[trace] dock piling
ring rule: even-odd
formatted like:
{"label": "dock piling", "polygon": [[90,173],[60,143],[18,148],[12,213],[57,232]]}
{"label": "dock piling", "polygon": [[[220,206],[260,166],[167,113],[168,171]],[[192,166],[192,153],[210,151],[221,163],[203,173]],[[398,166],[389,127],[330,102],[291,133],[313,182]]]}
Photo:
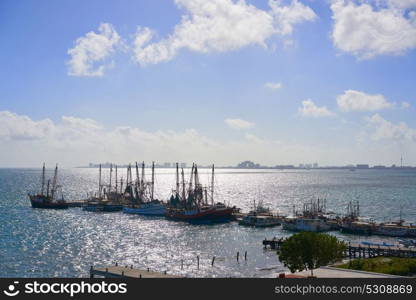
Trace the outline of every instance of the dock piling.
{"label": "dock piling", "polygon": [[245,251],[244,258],[245,261],[247,261],[247,251]]}
{"label": "dock piling", "polygon": [[211,265],[214,266],[215,258],[215,256],[213,256]]}
{"label": "dock piling", "polygon": [[239,252],[238,250],[236,258],[238,263],[239,261]]}
{"label": "dock piling", "polygon": [[198,255],[197,258],[197,269],[199,270],[200,259]]}

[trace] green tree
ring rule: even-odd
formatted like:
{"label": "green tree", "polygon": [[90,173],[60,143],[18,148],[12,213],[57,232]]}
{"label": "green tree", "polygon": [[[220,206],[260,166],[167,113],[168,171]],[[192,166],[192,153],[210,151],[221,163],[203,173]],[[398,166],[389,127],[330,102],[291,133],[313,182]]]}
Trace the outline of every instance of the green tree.
{"label": "green tree", "polygon": [[345,251],[347,246],[345,242],[339,240],[335,237],[328,234],[311,232],[299,232],[284,240],[277,253],[279,256],[279,260],[284,263],[284,266],[289,268],[292,273],[297,271],[310,270],[311,272],[311,276],[313,276],[313,270],[322,266],[324,266],[342,259],[344,251]]}

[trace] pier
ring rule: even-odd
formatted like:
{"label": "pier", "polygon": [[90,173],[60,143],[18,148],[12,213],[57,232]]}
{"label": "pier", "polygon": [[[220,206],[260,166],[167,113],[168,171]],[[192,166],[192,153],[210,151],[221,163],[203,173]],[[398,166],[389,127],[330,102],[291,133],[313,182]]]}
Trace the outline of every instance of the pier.
{"label": "pier", "polygon": [[152,271],[148,268],[147,270],[138,269],[131,266],[120,266],[116,265],[112,266],[103,268],[94,268],[92,265],[90,268],[90,278],[94,278],[96,276],[107,278],[181,278],[180,276],[169,274],[165,271],[166,272],[158,272]]}
{"label": "pier", "polygon": [[374,246],[375,245],[369,246],[365,246],[361,244],[357,243],[349,243],[345,252],[345,256],[351,259],[354,258],[369,258],[381,256],[388,257],[416,258],[416,249],[394,246],[384,246],[380,245]]}
{"label": "pier", "polygon": [[[344,253],[345,257],[352,259],[355,258],[369,258],[381,256],[388,257],[416,258],[416,249],[395,246],[373,245],[365,245],[358,243],[352,243],[348,243],[346,251]],[[268,239],[263,240],[263,244],[264,248],[268,248],[272,250],[276,250],[280,247],[283,242],[283,239],[272,238],[274,239],[266,240]]]}

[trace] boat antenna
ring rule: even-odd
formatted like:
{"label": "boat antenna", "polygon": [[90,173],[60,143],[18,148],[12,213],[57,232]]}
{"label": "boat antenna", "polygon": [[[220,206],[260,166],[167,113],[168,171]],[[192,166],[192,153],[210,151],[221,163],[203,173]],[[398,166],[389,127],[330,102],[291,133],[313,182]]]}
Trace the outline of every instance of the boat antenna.
{"label": "boat antenna", "polygon": [[42,197],[44,194],[45,178],[45,163],[43,163],[42,174],[42,179],[41,192]]}

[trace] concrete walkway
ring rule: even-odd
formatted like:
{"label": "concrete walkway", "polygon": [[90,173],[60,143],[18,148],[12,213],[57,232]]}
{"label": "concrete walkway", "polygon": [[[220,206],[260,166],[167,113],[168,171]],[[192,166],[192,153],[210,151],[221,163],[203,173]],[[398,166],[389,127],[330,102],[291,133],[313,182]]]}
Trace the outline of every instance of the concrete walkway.
{"label": "concrete walkway", "polygon": [[[405,277],[393,275],[378,273],[361,271],[345,269],[332,267],[322,267],[313,271],[314,275],[318,278],[405,278]],[[301,272],[297,272],[292,275],[307,277],[310,276],[310,271],[303,271]],[[286,273],[288,275],[292,273]]]}

